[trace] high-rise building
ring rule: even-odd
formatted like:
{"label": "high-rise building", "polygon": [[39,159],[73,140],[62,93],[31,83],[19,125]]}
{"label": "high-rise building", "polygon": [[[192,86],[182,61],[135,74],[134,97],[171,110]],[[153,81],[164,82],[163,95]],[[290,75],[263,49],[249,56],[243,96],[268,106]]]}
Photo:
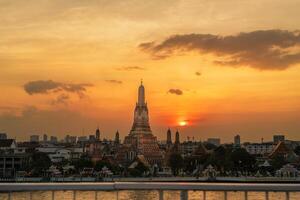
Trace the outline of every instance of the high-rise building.
{"label": "high-rise building", "polygon": [[53,143],[57,143],[58,142],[58,138],[55,136],[50,136],[50,142]]}
{"label": "high-rise building", "polygon": [[45,133],[43,136],[43,142],[47,142],[48,138],[48,137]]}
{"label": "high-rise building", "polygon": [[79,136],[78,138],[78,142],[84,142],[88,141],[88,140],[87,136]]}
{"label": "high-rise building", "polygon": [[7,138],[7,134],[5,133],[0,133],[0,140],[6,140]]}
{"label": "high-rise building", "polygon": [[89,141],[92,142],[96,141],[96,139],[95,135],[89,135]]}
{"label": "high-rise building", "polygon": [[208,137],[207,142],[216,146],[219,146],[221,142],[220,138],[209,138]]}
{"label": "high-rise building", "polygon": [[235,137],[234,135],[234,145],[236,146],[240,146],[240,135],[236,135]]}
{"label": "high-rise building", "polygon": [[166,140],[167,145],[171,145],[172,143],[172,134],[170,128],[168,128],[167,135],[167,142]]}
{"label": "high-rise building", "polygon": [[285,136],[283,135],[274,135],[273,138],[273,143],[277,144],[278,143],[281,141],[285,141]]}
{"label": "high-rise building", "polygon": [[96,135],[96,140],[99,141],[100,141],[100,133],[99,126],[96,130],[95,137]]}
{"label": "high-rise building", "polygon": [[39,142],[39,135],[31,135],[30,138],[30,142]]}
{"label": "high-rise building", "polygon": [[76,143],[77,139],[77,136],[74,136],[66,135],[64,142],[67,143],[73,143],[71,144]]}
{"label": "high-rise building", "polygon": [[[134,150],[136,155],[140,155],[144,156],[147,161],[151,165],[158,164],[158,165],[162,164],[163,159],[163,155],[159,148],[158,144],[157,139],[152,133],[149,122],[148,109],[147,104],[145,100],[145,89],[142,82],[138,90],[138,100],[135,107],[134,114],[134,119],[132,127],[129,135],[125,137],[123,146],[131,147],[130,149]],[[123,157],[127,155],[120,155],[119,158]],[[121,153],[121,148],[120,151]]]}

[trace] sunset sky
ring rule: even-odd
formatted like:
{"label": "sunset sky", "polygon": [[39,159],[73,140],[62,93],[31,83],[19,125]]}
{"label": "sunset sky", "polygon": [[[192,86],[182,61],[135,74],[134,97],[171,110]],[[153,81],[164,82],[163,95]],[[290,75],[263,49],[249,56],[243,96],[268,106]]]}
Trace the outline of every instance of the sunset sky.
{"label": "sunset sky", "polygon": [[299,12],[300,0],[253,0],[249,1],[237,0],[153,0],[149,1],[137,0],[0,0],[0,131],[20,140],[28,139],[31,134],[47,134],[62,137],[67,134],[74,135],[90,135],[99,125],[102,137],[112,138],[118,128],[122,138],[129,133],[132,123],[133,111],[137,97],[137,88],[143,78],[150,115],[150,121],[153,132],[159,139],[165,140],[168,126],[174,133],[178,127],[182,141],[189,136],[201,141],[209,137],[220,137],[223,142],[231,142],[235,134],[240,134],[242,141],[260,141],[262,137],[267,141],[275,134],[285,134],[288,139],[300,140],[300,17]]}

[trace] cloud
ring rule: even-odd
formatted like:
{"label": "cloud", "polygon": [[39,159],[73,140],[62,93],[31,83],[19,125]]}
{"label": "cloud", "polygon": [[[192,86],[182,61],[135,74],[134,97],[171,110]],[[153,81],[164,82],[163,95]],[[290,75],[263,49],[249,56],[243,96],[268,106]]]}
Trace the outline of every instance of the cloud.
{"label": "cloud", "polygon": [[202,74],[203,73],[196,71],[198,72],[195,72],[196,77],[197,76],[201,76]]}
{"label": "cloud", "polygon": [[122,84],[123,82],[119,80],[109,79],[111,80],[105,80],[106,82],[116,84]]}
{"label": "cloud", "polygon": [[213,54],[218,58],[213,62],[219,65],[237,67],[246,66],[261,70],[283,70],[300,63],[300,31],[274,30],[256,30],[258,31],[240,33],[236,35],[223,36],[210,34],[195,34],[175,35],[170,37],[158,44],[154,42],[143,43],[139,45],[140,49],[151,54],[155,59],[162,59],[173,55],[177,52],[183,52],[196,51],[200,54]]}
{"label": "cloud", "polygon": [[67,94],[63,93],[59,95],[58,95],[55,100],[54,99],[51,103],[52,105],[61,104],[67,105],[69,100],[70,100],[70,96]]}
{"label": "cloud", "polygon": [[169,89],[168,93],[169,93],[177,95],[182,95],[183,93],[183,91],[179,89]]}
{"label": "cloud", "polygon": [[122,67],[116,68],[116,70],[121,71],[130,71],[141,70],[145,70],[145,68],[144,67],[136,66],[126,66]]}
{"label": "cloud", "polygon": [[[32,81],[28,82],[24,85],[24,89],[29,95],[40,94],[54,93],[61,92],[75,93],[81,98],[85,97],[86,88],[94,85],[86,83],[77,84],[67,83],[57,82],[50,80],[38,80],[36,81]],[[60,96],[66,100],[66,96]]]}

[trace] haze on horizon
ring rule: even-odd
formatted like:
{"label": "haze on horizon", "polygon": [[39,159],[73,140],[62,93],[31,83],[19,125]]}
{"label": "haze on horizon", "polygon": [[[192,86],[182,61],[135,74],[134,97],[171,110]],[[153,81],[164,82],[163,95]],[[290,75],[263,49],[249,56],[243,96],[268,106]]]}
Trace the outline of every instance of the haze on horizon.
{"label": "haze on horizon", "polygon": [[0,92],[0,132],[5,132],[19,140],[27,139],[32,134],[47,134],[62,137],[67,134],[75,135],[92,134],[99,124],[102,137],[112,138],[118,128],[122,139],[129,133],[132,123],[134,106],[137,99],[137,89],[143,77],[145,87],[151,126],[154,134],[160,139],[165,139],[167,128],[171,126],[173,133],[179,129],[183,141],[187,136],[202,140],[210,137],[219,137],[225,142],[232,141],[234,134],[240,134],[243,141],[258,141],[262,138],[270,141],[273,134],[285,134],[288,139],[300,140],[300,31],[299,0],[255,0],[249,1],[229,0],[225,1],[183,0],[148,1],[134,0],[92,0],[88,1],[74,0],[61,1],[57,0],[0,0]]}

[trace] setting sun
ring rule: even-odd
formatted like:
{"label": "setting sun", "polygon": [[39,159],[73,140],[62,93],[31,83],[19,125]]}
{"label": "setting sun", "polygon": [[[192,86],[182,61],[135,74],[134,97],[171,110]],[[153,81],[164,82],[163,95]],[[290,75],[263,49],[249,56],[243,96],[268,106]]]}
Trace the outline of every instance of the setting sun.
{"label": "setting sun", "polygon": [[179,126],[186,126],[187,124],[187,122],[185,121],[180,121],[179,124]]}

